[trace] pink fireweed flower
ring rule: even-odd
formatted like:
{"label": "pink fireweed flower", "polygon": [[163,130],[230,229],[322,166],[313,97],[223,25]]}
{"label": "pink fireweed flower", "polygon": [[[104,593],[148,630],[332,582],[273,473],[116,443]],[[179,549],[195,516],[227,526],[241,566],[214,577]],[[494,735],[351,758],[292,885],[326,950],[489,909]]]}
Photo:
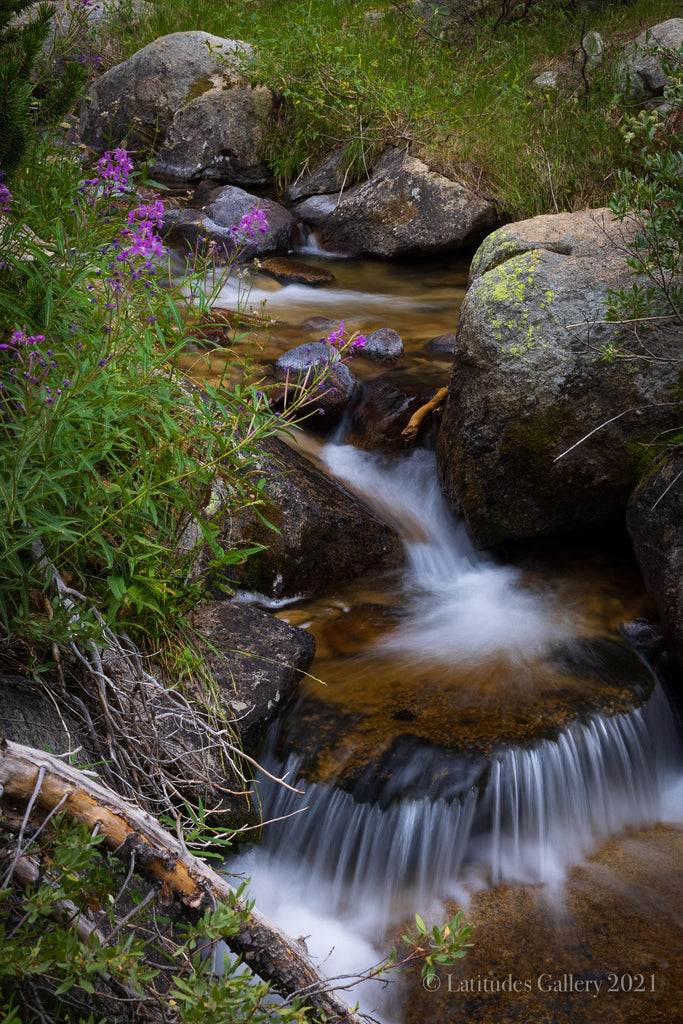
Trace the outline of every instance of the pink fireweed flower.
{"label": "pink fireweed flower", "polygon": [[241,235],[244,237],[254,237],[257,228],[262,232],[266,232],[268,227],[266,216],[266,211],[254,206],[243,215],[238,225],[232,227],[232,232],[237,235]]}
{"label": "pink fireweed flower", "polygon": [[5,177],[5,172],[0,169],[0,212],[9,212],[12,196],[8,187],[2,183],[2,179]]}
{"label": "pink fireweed flower", "polygon": [[22,330],[15,330],[7,343],[0,344],[0,355],[4,355],[4,359],[0,359],[0,374],[6,364],[5,360],[10,359],[16,365],[10,366],[4,381],[0,382],[4,395],[14,400],[15,407],[23,412],[31,400],[51,404],[72,382],[56,372],[59,368],[52,349],[44,349],[45,335],[28,335]]}

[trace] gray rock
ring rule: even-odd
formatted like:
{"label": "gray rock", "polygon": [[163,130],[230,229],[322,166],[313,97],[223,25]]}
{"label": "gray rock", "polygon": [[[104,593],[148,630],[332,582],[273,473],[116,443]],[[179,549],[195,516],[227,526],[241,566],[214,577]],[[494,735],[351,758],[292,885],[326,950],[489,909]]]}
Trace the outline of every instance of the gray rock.
{"label": "gray rock", "polygon": [[255,155],[273,102],[266,89],[252,90],[240,72],[240,60],[252,50],[248,44],[193,30],[161,37],[98,78],[83,105],[80,129],[83,142],[100,151],[124,144],[142,157],[157,154],[159,162],[155,170],[172,178],[196,180],[207,174],[221,181],[255,184],[269,180],[268,172]]}
{"label": "gray rock", "polygon": [[390,328],[381,328],[366,336],[366,344],[355,352],[360,357],[390,365],[398,362],[404,352],[403,342],[397,332]]}
{"label": "gray rock", "polygon": [[[262,543],[267,549],[250,557],[245,565],[237,568],[228,583],[275,599],[322,592],[334,583],[353,578],[371,569],[382,569],[396,567],[403,559],[402,543],[396,531],[299,453],[280,440],[274,438],[262,442],[263,460],[252,469],[265,480],[263,513],[279,532],[268,529],[252,508],[226,518],[222,524],[218,540],[226,549]],[[217,597],[221,594],[221,580],[217,578],[212,586]]]}
{"label": "gray rock", "polygon": [[639,327],[640,341],[663,358],[660,363],[628,358],[602,362],[603,345],[636,346],[630,326],[604,323],[606,293],[631,285],[632,278],[623,256],[623,239],[636,229],[631,223],[616,224],[607,211],[539,217],[500,229],[488,238],[474,259],[470,286],[461,310],[449,392],[436,451],[443,490],[453,508],[463,512],[474,540],[482,546],[574,529],[623,515],[629,494],[638,479],[649,441],[678,423],[680,416],[679,359],[683,337],[681,326],[669,321]]}
{"label": "gray rock", "polygon": [[[161,228],[171,243],[184,242],[192,249],[203,243],[212,242],[224,251],[226,259],[232,256],[239,245],[240,260],[246,261],[263,254],[286,251],[293,245],[296,229],[294,219],[284,207],[271,199],[266,202],[236,186],[227,185],[213,190],[209,202],[201,209],[191,208],[165,211]],[[264,211],[267,223],[266,232],[256,228],[251,237],[231,230],[240,223],[244,214],[257,206]]]}
{"label": "gray rock", "polygon": [[[388,375],[364,383],[354,399],[351,411],[346,422],[345,441],[363,450],[373,450],[378,449],[404,451],[408,445],[402,433],[413,413],[433,397],[434,386],[414,384]],[[435,440],[435,417],[426,417],[420,429],[419,441],[424,445],[426,439]]]}
{"label": "gray rock", "polygon": [[551,70],[539,74],[531,83],[539,88],[550,89],[555,89],[557,88],[559,76],[557,71]]}
{"label": "gray rock", "polygon": [[326,158],[316,167],[312,173],[300,178],[286,189],[282,197],[285,202],[294,203],[306,198],[316,195],[338,193],[344,189],[346,175],[342,170],[343,150],[339,150]]}
{"label": "gray rock", "polygon": [[310,633],[279,620],[269,613],[250,605],[233,601],[217,601],[201,605],[192,614],[192,624],[202,639],[203,654],[220,689],[221,699],[230,720],[236,720],[246,751],[255,753],[268,725],[282,708],[295,694],[301,674],[309,669],[315,653],[315,639]]}
{"label": "gray rock", "polygon": [[477,241],[496,224],[497,218],[494,204],[479,197],[464,184],[432,171],[422,162],[398,150],[388,150],[379,161],[369,180],[339,195],[313,196],[294,207],[294,212],[298,219],[315,228],[318,238],[327,249],[351,254],[391,257],[418,253],[424,254],[459,248]]}
{"label": "gray rock", "polygon": [[664,627],[666,638],[683,666],[683,447],[679,446],[655,466],[636,489],[629,502],[627,512],[627,526],[647,590],[654,602]]}
{"label": "gray rock", "polygon": [[663,60],[667,52],[675,50],[683,45],[683,18],[671,18],[643,32],[623,50],[621,65],[622,88],[633,99],[648,99],[662,95],[670,81],[663,66]]}
{"label": "gray rock", "polygon": [[356,377],[342,361],[338,351],[326,341],[315,341],[290,349],[277,359],[274,368],[275,378],[286,385],[288,400],[296,397],[302,387],[311,390],[310,404],[314,410],[314,416],[322,414],[326,417],[325,422],[310,421],[310,426],[325,433],[334,426],[343,414],[358,384]]}

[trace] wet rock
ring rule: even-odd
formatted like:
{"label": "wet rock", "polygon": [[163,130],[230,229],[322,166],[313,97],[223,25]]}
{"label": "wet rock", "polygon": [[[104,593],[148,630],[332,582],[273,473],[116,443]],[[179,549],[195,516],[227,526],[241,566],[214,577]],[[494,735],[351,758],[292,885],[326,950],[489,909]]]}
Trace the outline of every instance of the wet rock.
{"label": "wet rock", "polygon": [[275,378],[285,384],[288,402],[299,397],[302,389],[310,391],[310,396],[304,408],[312,407],[314,414],[326,416],[324,422],[312,421],[310,427],[325,433],[337,423],[345,411],[358,384],[357,380],[346,364],[342,362],[339,352],[326,341],[316,341],[290,349],[277,359],[274,368]]}
{"label": "wet rock", "polygon": [[[380,448],[400,451],[406,449],[406,441],[401,432],[406,427],[411,416],[419,407],[432,399],[434,387],[412,385],[406,381],[395,381],[391,378],[382,377],[373,381],[363,382],[351,408],[345,435],[346,441],[363,450],[372,450]],[[436,440],[436,420],[432,417],[425,421],[420,436],[420,441],[423,445],[431,435],[432,442]]]}
{"label": "wet rock", "polygon": [[302,329],[318,332],[329,332],[339,326],[339,321],[322,316],[312,316],[303,321],[301,325]]}
{"label": "wet rock", "polygon": [[446,333],[430,340],[425,347],[428,352],[436,353],[451,354],[455,351],[456,337],[455,333]]}
{"label": "wet rock", "polygon": [[[335,583],[357,576],[373,568],[382,569],[395,567],[403,560],[403,550],[399,535],[365,506],[284,442],[274,438],[262,442],[263,460],[252,470],[264,478],[263,496],[266,502],[262,512],[277,528],[277,533],[267,527],[251,508],[225,518],[217,541],[227,548],[263,543],[267,549],[250,557],[245,566],[237,568],[230,583],[272,598],[280,598],[321,592]],[[220,595],[221,580],[214,579],[214,590]]]}
{"label": "wet rock", "polygon": [[478,250],[472,265],[470,286],[461,309],[449,391],[436,450],[443,491],[454,510],[463,512],[473,539],[484,548],[510,540],[564,532],[623,516],[629,496],[642,471],[641,454],[658,434],[678,425],[680,414],[677,354],[683,335],[678,324],[639,325],[640,341],[662,358],[660,362],[601,359],[604,344],[627,350],[639,343],[628,325],[604,323],[608,291],[632,287],[633,278],[624,258],[623,243],[636,231],[633,222],[615,223],[606,210],[532,218],[493,233]]}
{"label": "wet rock", "polygon": [[315,266],[295,260],[284,258],[269,257],[268,259],[260,261],[260,270],[284,284],[302,284],[311,287],[319,287],[332,284],[335,279],[333,273],[324,268]]}
{"label": "wet rock", "polygon": [[625,48],[622,59],[622,87],[631,99],[651,99],[662,95],[670,80],[663,66],[667,51],[674,51],[683,45],[683,18],[672,18],[647,29]]}
{"label": "wet rock", "polygon": [[635,491],[629,502],[627,512],[627,525],[645,584],[664,626],[665,634],[679,661],[683,666],[683,447],[679,446],[667,457],[652,469]]}
{"label": "wet rock", "polygon": [[224,39],[205,32],[193,31],[176,33],[159,38],[98,78],[82,107],[80,131],[84,143],[99,151],[124,144],[141,157],[156,156],[155,173],[176,180],[197,180],[207,176],[219,181],[262,186],[272,179],[257,155],[273,105],[272,95],[267,89],[252,89],[240,71],[240,60],[252,50],[246,42]]}
{"label": "wet rock", "polygon": [[356,355],[363,358],[391,365],[399,361],[404,351],[403,343],[397,332],[390,328],[380,328],[367,335],[365,345],[356,351]]}
{"label": "wet rock", "polygon": [[399,616],[397,610],[388,605],[367,602],[363,602],[344,612],[325,624],[323,631],[324,638],[330,650],[337,656],[348,656],[360,653],[390,627],[398,622]]}
{"label": "wet rock", "polygon": [[309,669],[315,653],[315,640],[310,633],[281,621],[272,615],[253,606],[232,601],[217,601],[202,605],[192,613],[192,624],[200,636],[202,651],[220,689],[221,699],[231,720],[235,720],[246,751],[255,753],[268,725],[295,694],[301,674]]}
{"label": "wet rock", "polygon": [[[227,185],[216,189],[211,193],[209,202],[201,209],[168,210],[164,213],[162,228],[170,245],[181,240],[193,250],[212,242],[224,253],[224,260],[231,258],[238,248],[240,261],[248,261],[258,255],[290,249],[294,241],[296,229],[294,220],[284,207],[270,199],[267,203],[239,187]],[[262,209],[266,217],[267,226],[264,232],[255,226],[253,235],[249,236],[231,230],[238,225],[244,215],[255,207]]]}
{"label": "wet rock", "polygon": [[314,227],[323,245],[330,250],[359,255],[393,257],[417,253],[426,254],[467,246],[481,238],[497,223],[495,205],[477,195],[464,184],[431,171],[427,165],[399,150],[387,150],[380,159],[368,181],[336,195],[314,195],[293,207],[297,218]]}

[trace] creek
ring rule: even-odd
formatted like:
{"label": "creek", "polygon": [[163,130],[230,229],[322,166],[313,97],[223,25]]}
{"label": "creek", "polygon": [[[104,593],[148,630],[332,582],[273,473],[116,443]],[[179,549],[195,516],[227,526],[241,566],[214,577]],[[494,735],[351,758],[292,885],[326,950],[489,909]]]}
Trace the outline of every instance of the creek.
{"label": "creek", "polygon": [[[648,669],[620,636],[618,626],[649,609],[627,547],[620,539],[544,549],[509,564],[473,548],[462,525],[450,515],[439,494],[433,452],[419,448],[396,454],[360,451],[346,442],[343,422],[333,440],[306,439],[307,453],[401,531],[407,555],[400,571],[367,575],[314,599],[293,601],[275,609],[278,616],[315,633],[318,654],[297,701],[273,728],[262,756],[263,767],[297,781],[303,797],[262,778],[256,781],[266,826],[261,843],[237,855],[225,868],[252,878],[250,891],[261,910],[307,944],[329,976],[356,974],[377,962],[396,943],[415,912],[439,924],[461,906],[475,927],[473,948],[428,989],[413,975],[385,989],[370,981],[349,992],[349,1000],[388,1024],[416,1021],[598,1021],[674,1024],[683,950],[680,929],[683,889],[678,870],[683,852],[683,752],[666,697]],[[419,267],[322,260],[335,273],[336,284],[321,291],[254,280],[249,301],[279,318],[263,349],[265,360],[302,341],[300,323],[312,314],[344,322],[351,331],[391,326],[403,337],[407,356],[390,372],[355,359],[352,369],[367,380],[379,376],[437,387],[447,384],[450,358],[425,353],[429,339],[454,330],[466,280],[466,265],[447,262]],[[220,373],[220,352],[211,364]]]}

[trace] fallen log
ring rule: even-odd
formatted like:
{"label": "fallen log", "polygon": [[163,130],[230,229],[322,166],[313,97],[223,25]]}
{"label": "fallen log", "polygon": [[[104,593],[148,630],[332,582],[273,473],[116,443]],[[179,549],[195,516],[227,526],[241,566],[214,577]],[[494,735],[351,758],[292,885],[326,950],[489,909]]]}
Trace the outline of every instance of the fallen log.
{"label": "fallen log", "polygon": [[422,422],[429,413],[434,411],[445,401],[448,391],[448,387],[443,387],[438,390],[430,401],[422,405],[411,417],[407,425],[401,433],[404,438],[408,441],[412,440],[417,436],[419,428]]}
{"label": "fallen log", "polygon": [[179,840],[164,830],[153,816],[82,772],[37,749],[4,740],[0,733],[0,795],[51,811],[59,805],[61,813],[84,824],[92,831],[97,826],[108,848],[119,855],[134,850],[137,864],[146,872],[169,884],[189,907],[198,910],[218,902],[227,903],[246,913],[246,919],[237,934],[225,940],[232,950],[240,954],[256,974],[270,982],[275,990],[286,997],[301,993],[304,1002],[330,1022],[361,1024],[361,1019],[333,990],[332,984],[322,976],[309,956],[303,943],[290,937],[255,908],[247,912],[245,902],[225,879],[188,851]]}

